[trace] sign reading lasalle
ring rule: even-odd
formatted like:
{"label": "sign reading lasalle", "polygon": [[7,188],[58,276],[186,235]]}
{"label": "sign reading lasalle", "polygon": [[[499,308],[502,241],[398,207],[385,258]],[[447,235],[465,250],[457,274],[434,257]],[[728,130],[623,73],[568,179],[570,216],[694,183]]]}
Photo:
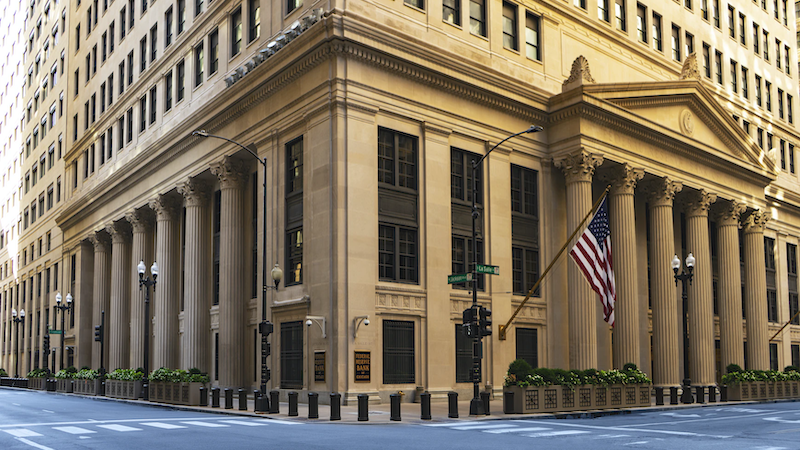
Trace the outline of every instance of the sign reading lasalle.
{"label": "sign reading lasalle", "polygon": [[354,351],[355,371],[355,382],[370,382],[370,352],[366,351]]}

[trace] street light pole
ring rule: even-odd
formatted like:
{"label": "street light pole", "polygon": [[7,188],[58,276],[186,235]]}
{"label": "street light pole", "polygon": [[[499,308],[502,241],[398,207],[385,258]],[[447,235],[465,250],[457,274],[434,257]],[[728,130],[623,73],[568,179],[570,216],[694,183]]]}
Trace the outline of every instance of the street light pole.
{"label": "street light pole", "polygon": [[675,255],[671,263],[674,274],[676,287],[679,279],[682,283],[682,302],[683,342],[684,347],[683,358],[684,371],[683,388],[681,398],[681,402],[685,404],[689,404],[693,403],[693,397],[691,391],[691,382],[689,370],[689,335],[687,323],[688,309],[688,296],[685,284],[687,280],[690,286],[693,278],[693,268],[696,261],[691,252],[685,260],[686,270],[682,270],[680,275],[678,273],[681,267],[680,259]]}
{"label": "street light pole", "polygon": [[19,313],[19,317],[17,317],[17,313],[16,309],[12,309],[12,320],[14,324],[15,328],[15,378],[19,378],[19,324],[24,323],[25,311],[23,308]]}
{"label": "street light pole", "polygon": [[485,413],[482,401],[480,397],[481,365],[482,353],[481,341],[483,336],[478,326],[479,316],[478,312],[477,289],[478,276],[477,267],[478,262],[477,251],[477,220],[480,215],[476,202],[476,195],[478,191],[478,186],[476,174],[482,162],[488,155],[502,144],[510,139],[523,134],[534,133],[542,131],[543,127],[531,125],[528,129],[508,136],[493,147],[477,161],[472,161],[472,200],[471,204],[472,226],[472,308],[473,312],[470,326],[473,331],[473,368],[472,372],[473,386],[473,397],[470,403],[470,415],[481,415]]}
{"label": "street light pole", "polygon": [[66,305],[62,305],[62,296],[60,292],[56,294],[56,304],[57,312],[60,311],[61,313],[61,328],[60,349],[59,370],[64,369],[64,361],[63,363],[65,349],[64,345],[65,333],[65,315],[67,311],[69,311],[72,306],[73,297],[70,292],[66,295]]}
{"label": "street light pole", "polygon": [[245,150],[259,162],[263,167],[262,225],[262,320],[258,327],[261,335],[261,374],[260,391],[263,399],[256,399],[255,411],[268,412],[269,408],[266,386],[270,378],[270,372],[267,365],[267,358],[270,352],[268,338],[273,330],[273,325],[267,319],[267,290],[272,289],[277,290],[282,277],[282,271],[277,262],[271,271],[274,287],[268,286],[267,281],[267,188],[267,159],[259,157],[254,150],[228,138],[210,134],[203,130],[192,131],[192,135],[205,138],[209,137],[224,140],[240,147]]}
{"label": "street light pole", "polygon": [[148,400],[149,395],[148,391],[149,387],[148,379],[149,373],[149,346],[150,334],[149,329],[150,315],[149,311],[150,293],[150,287],[152,286],[154,292],[157,281],[158,272],[159,270],[156,262],[153,263],[150,270],[153,278],[145,277],[146,266],[142,260],[137,267],[139,279],[139,287],[141,292],[143,285],[145,288],[145,299],[144,344],[144,376],[143,391],[141,396],[144,400]]}

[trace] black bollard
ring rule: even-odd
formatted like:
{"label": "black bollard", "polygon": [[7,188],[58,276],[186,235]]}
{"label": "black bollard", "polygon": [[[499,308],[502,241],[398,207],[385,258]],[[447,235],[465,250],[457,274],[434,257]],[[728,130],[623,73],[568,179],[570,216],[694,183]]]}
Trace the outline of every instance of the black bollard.
{"label": "black bollard", "polygon": [[280,414],[279,397],[280,392],[276,390],[272,390],[274,391],[270,391],[269,413],[274,414]]}
{"label": "black bollard", "polygon": [[298,416],[298,393],[294,391],[290,391],[288,394],[289,409],[288,416]]}
{"label": "black bollard", "polygon": [[330,421],[336,421],[341,420],[341,394],[337,393],[330,393]]}
{"label": "black bollard", "polygon": [[214,387],[211,391],[212,395],[212,407],[215,408],[219,408],[220,406],[220,390],[218,387]]}
{"label": "black bollard", "polygon": [[247,391],[241,388],[238,390],[239,406],[239,410],[241,411],[245,411],[248,409],[247,406]]}
{"label": "black bollard", "polygon": [[208,402],[208,396],[207,389],[204,387],[200,387],[199,404],[199,406],[207,406]]}
{"label": "black bollard", "polygon": [[315,419],[319,418],[318,407],[318,399],[319,395],[314,392],[308,392],[308,419]]}
{"label": "black bollard", "polygon": [[721,402],[727,402],[728,400],[727,390],[728,391],[727,385],[723,385],[720,389],[721,392],[720,399]]}
{"label": "black bollard", "polygon": [[458,392],[448,392],[448,418],[459,418],[458,411]]}
{"label": "black bollard", "polygon": [[224,391],[225,405],[225,409],[233,409],[233,393],[232,389],[228,388],[225,388]]}
{"label": "black bollard", "polygon": [[716,386],[709,386],[708,391],[708,399],[709,403],[716,403],[717,401],[716,390]]}
{"label": "black bollard", "polygon": [[254,412],[260,412],[259,405],[261,395],[261,391],[257,389],[253,391],[254,405]]}
{"label": "black bollard", "polygon": [[697,386],[695,387],[696,397],[696,403],[701,404],[705,403],[705,388],[702,386]]}
{"label": "black bollard", "polygon": [[485,413],[485,415],[490,415],[490,395],[492,395],[488,392],[480,392],[480,397],[483,404],[483,408]]}
{"label": "black bollard", "polygon": [[394,394],[390,394],[390,421],[401,421],[401,412],[400,403],[401,395],[396,393]]}
{"label": "black bollard", "polygon": [[656,405],[660,406],[665,404],[664,403],[663,392],[663,387],[655,387],[655,391]]}
{"label": "black bollard", "polygon": [[678,388],[674,386],[670,388],[670,405],[677,405],[678,403]]}
{"label": "black bollard", "polygon": [[369,396],[366,394],[357,394],[358,412],[358,421],[369,421],[368,414],[368,406]]}
{"label": "black bollard", "polygon": [[514,391],[507,391],[503,393],[503,414],[512,414],[514,410]]}
{"label": "black bollard", "polygon": [[421,420],[432,420],[431,413],[431,395],[427,392],[423,392],[425,393],[420,394],[421,406]]}

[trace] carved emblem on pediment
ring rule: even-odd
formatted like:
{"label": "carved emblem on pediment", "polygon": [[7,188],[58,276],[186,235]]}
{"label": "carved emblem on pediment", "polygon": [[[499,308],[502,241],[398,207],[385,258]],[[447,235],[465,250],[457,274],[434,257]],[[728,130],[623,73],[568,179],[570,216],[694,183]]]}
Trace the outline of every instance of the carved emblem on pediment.
{"label": "carved emblem on pediment", "polygon": [[595,83],[595,80],[591,76],[588,59],[581,55],[574,60],[572,66],[569,78],[563,82],[562,88],[567,89],[571,88],[574,83],[580,84]]}
{"label": "carved emblem on pediment", "polygon": [[680,128],[683,133],[688,136],[692,136],[695,128],[694,119],[694,115],[688,109],[684,109],[680,114],[679,121]]}
{"label": "carved emblem on pediment", "polygon": [[679,80],[694,79],[701,80],[701,75],[700,73],[696,56],[696,53],[693,53],[686,57],[684,62],[680,76]]}

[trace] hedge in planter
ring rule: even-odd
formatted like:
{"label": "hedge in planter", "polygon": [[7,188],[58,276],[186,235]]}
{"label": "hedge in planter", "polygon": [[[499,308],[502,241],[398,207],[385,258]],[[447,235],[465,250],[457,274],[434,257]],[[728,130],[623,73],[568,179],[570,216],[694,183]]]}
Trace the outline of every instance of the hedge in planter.
{"label": "hedge in planter", "polygon": [[794,370],[792,366],[787,367],[786,372],[753,370],[741,370],[738,366],[734,367],[728,366],[728,372],[722,378],[722,383],[727,385],[728,400],[759,400],[783,398],[800,398],[800,373]]}
{"label": "hedge in planter", "polygon": [[99,371],[88,369],[83,369],[74,374],[74,385],[73,383],[74,394],[95,395],[98,391],[99,384],[101,381],[99,378]]}
{"label": "hedge in planter", "polygon": [[26,377],[28,380],[28,389],[45,389],[45,379],[48,373],[43,369],[34,369],[28,373]]}
{"label": "hedge in planter", "polygon": [[53,376],[56,380],[56,391],[63,393],[73,393],[73,378],[77,370],[73,367],[68,367],[70,368],[60,370]]}
{"label": "hedge in planter", "polygon": [[106,375],[106,384],[105,395],[108,397],[132,399],[137,399],[142,391],[144,373],[134,369],[117,369]]}
{"label": "hedge in planter", "polygon": [[184,370],[173,370],[162,367],[152,372],[149,377],[149,401],[190,405],[200,405],[200,388],[210,381],[208,376],[195,369],[188,372]]}

